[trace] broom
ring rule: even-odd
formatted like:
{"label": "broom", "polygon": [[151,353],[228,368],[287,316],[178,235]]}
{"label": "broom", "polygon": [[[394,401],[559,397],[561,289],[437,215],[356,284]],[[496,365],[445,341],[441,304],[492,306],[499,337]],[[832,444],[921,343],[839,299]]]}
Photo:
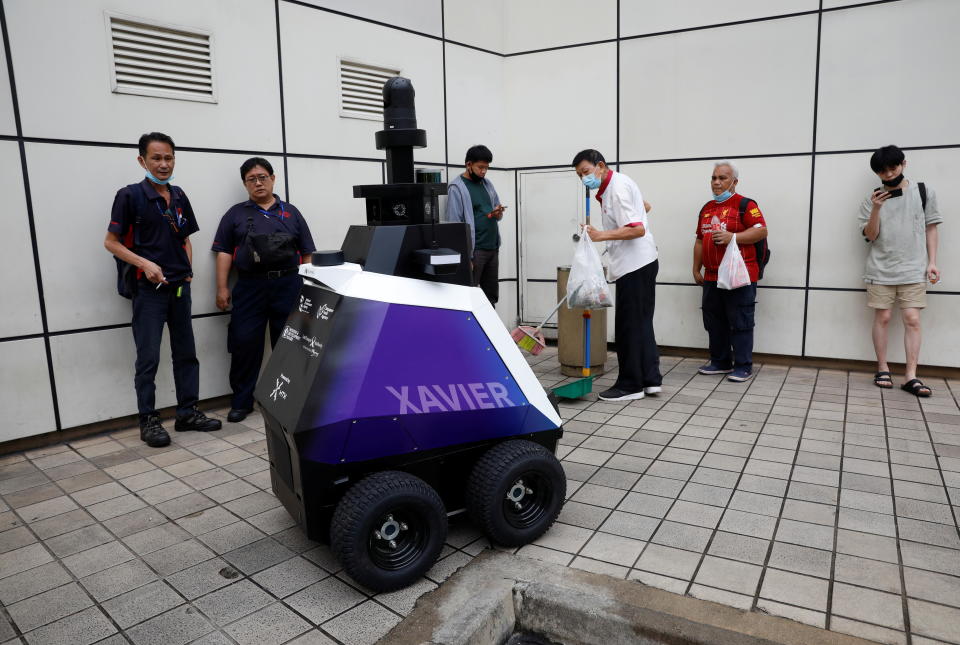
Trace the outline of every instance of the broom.
{"label": "broom", "polygon": [[566,300],[565,295],[557,304],[544,320],[537,327],[521,326],[517,327],[511,332],[511,336],[520,348],[534,355],[538,355],[545,347],[545,339],[541,331],[544,324],[557,312],[560,307]]}

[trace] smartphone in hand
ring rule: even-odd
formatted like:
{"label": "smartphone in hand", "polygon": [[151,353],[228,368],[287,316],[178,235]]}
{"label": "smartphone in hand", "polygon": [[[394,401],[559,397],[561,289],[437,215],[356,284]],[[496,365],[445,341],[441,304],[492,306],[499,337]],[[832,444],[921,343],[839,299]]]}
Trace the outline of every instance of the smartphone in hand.
{"label": "smartphone in hand", "polygon": [[874,190],[876,191],[881,191],[886,192],[889,194],[888,198],[901,197],[903,194],[903,189],[897,188],[899,189],[887,189],[881,186]]}

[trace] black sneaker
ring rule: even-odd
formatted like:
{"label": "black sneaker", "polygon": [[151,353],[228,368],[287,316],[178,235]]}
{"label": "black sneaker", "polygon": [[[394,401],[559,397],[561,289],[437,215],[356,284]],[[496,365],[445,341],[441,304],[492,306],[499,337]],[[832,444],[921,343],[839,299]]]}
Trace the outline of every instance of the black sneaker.
{"label": "black sneaker", "polygon": [[237,423],[242,421],[254,410],[250,409],[246,409],[232,408],[229,412],[227,416],[227,421],[233,423]]}
{"label": "black sneaker", "polygon": [[630,392],[613,387],[598,394],[598,396],[601,400],[608,401],[621,401],[638,400],[644,398],[644,393],[643,389],[635,392]]}
{"label": "black sneaker", "polygon": [[140,438],[150,447],[164,447],[170,444],[171,440],[169,435],[162,425],[158,415],[153,414],[140,422]]}
{"label": "black sneaker", "polygon": [[198,408],[194,407],[189,415],[181,416],[177,416],[175,424],[175,430],[179,432],[186,431],[197,431],[202,432],[215,431],[221,429],[222,423],[220,420],[212,419],[205,416]]}

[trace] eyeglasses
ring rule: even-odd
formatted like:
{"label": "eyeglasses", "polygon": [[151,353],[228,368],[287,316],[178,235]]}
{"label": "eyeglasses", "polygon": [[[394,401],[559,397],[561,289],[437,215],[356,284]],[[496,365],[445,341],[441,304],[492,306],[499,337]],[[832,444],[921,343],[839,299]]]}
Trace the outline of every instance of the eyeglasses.
{"label": "eyeglasses", "polygon": [[249,185],[264,184],[268,181],[271,177],[267,175],[259,175],[257,176],[252,176],[244,179],[244,183]]}

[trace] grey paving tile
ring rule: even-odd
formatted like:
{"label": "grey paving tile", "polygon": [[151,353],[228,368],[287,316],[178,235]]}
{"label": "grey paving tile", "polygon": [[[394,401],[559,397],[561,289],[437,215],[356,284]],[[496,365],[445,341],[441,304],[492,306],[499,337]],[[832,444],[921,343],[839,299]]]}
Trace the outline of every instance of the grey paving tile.
{"label": "grey paving tile", "polygon": [[740,476],[739,471],[733,472],[710,467],[704,464],[707,460],[705,459],[690,478],[690,482],[728,489],[732,489],[736,486]]}
{"label": "grey paving tile", "polygon": [[718,558],[709,555],[704,558],[694,582],[743,594],[752,597],[756,591],[762,568],[761,566]]}
{"label": "grey paving tile", "polygon": [[8,577],[53,561],[53,557],[49,553],[39,542],[0,554],[0,579]]}
{"label": "grey paving tile", "polygon": [[960,576],[960,551],[937,546],[906,541],[901,541],[900,546],[904,566],[924,569]]}
{"label": "grey paving tile", "polygon": [[135,645],[184,645],[213,630],[213,626],[194,608],[188,605],[181,605],[165,613],[150,619],[127,630],[126,634]]}
{"label": "grey paving tile", "polygon": [[142,556],[144,560],[148,564],[162,576],[167,576],[214,557],[212,552],[196,540],[188,540]]}
{"label": "grey paving tile", "polygon": [[114,540],[113,536],[100,525],[91,525],[45,540],[46,545],[58,557],[62,558]]}
{"label": "grey paving tile", "polygon": [[10,616],[21,631],[25,633],[79,611],[93,605],[90,599],[76,583],[70,583],[22,600],[7,607]]}
{"label": "grey paving tile", "polygon": [[229,584],[239,576],[239,572],[222,559],[214,558],[192,566],[167,577],[167,582],[171,585],[181,594],[189,600],[193,599]]}
{"label": "grey paving tile", "polygon": [[72,493],[71,496],[76,502],[82,506],[91,506],[98,503],[115,498],[128,493],[126,489],[117,482],[110,480],[109,482]]}
{"label": "grey paving tile", "polygon": [[280,506],[266,511],[257,515],[251,516],[247,518],[247,522],[254,526],[263,532],[272,535],[296,525],[296,522],[282,506]]}
{"label": "grey paving tile", "polygon": [[598,532],[584,545],[580,552],[582,556],[627,567],[632,566],[639,556],[646,542],[616,535]]}
{"label": "grey paving tile", "polygon": [[908,599],[908,607],[912,633],[953,642],[957,641],[960,636],[960,610],[915,599]]}
{"label": "grey paving tile", "polygon": [[895,629],[904,630],[904,621],[901,596],[853,586],[838,582],[834,584],[832,600],[832,613],[858,620],[871,622]]}
{"label": "grey paving tile", "polygon": [[889,515],[840,507],[839,512],[838,526],[843,529],[892,537],[896,537],[896,528],[893,516]]}
{"label": "grey paving tile", "polygon": [[21,600],[69,583],[72,579],[68,572],[57,562],[48,563],[6,578],[0,586],[0,605],[9,606]]}
{"label": "grey paving tile", "polygon": [[835,568],[834,577],[838,581],[888,592],[896,594],[900,594],[900,571],[896,565],[889,563],[841,554],[837,554],[835,560]]}
{"label": "grey paving tile", "polygon": [[[431,591],[438,586],[425,578],[415,582],[410,586],[403,589],[391,592],[378,594],[375,598],[382,604],[405,616],[411,612],[416,602],[422,595]],[[614,567],[606,563],[597,563],[607,567]],[[573,565],[576,566],[576,560]]]}
{"label": "grey paving tile", "polygon": [[204,489],[204,494],[219,503],[225,503],[251,494],[257,492],[257,488],[242,480],[236,479],[231,481]]}
{"label": "grey paving tile", "polygon": [[149,488],[138,492],[138,496],[145,502],[152,505],[158,505],[194,493],[194,489],[187,485],[186,481],[176,480],[175,481]]}
{"label": "grey paving tile", "polygon": [[639,478],[639,474],[634,472],[618,470],[611,468],[600,468],[592,477],[588,483],[618,489],[629,490],[635,485]]}
{"label": "grey paving tile", "polygon": [[578,491],[570,498],[574,501],[590,504],[607,508],[616,508],[627,492],[617,488],[602,486],[587,483],[582,485]]}
{"label": "grey paving tile", "polygon": [[749,512],[776,517],[780,515],[784,500],[780,497],[769,496],[748,491],[738,490],[734,494],[730,500],[729,508]]}
{"label": "grey paving tile", "polygon": [[960,549],[960,540],[954,526],[946,524],[927,522],[901,517],[898,521],[901,539],[909,540],[951,548]]}
{"label": "grey paving tile", "polygon": [[725,513],[719,527],[722,530],[734,533],[765,539],[772,539],[776,526],[776,518],[732,509],[728,509]]}
{"label": "grey paving tile", "polygon": [[635,568],[654,573],[680,579],[688,580],[692,578],[700,559],[700,554],[656,544],[649,544],[636,563]]}
{"label": "grey paving tile", "polygon": [[783,509],[781,515],[785,518],[800,521],[814,523],[830,526],[835,525],[836,513],[836,507],[829,505],[791,499],[787,499],[784,503]]}
{"label": "grey paving tile", "polygon": [[819,611],[825,611],[827,606],[828,586],[827,580],[774,569],[766,569],[759,597]]}
{"label": "grey paving tile", "polygon": [[363,601],[365,596],[351,587],[334,577],[328,577],[287,598],[285,603],[315,624],[321,624]]}
{"label": "grey paving tile", "polygon": [[371,645],[377,641],[399,622],[400,618],[382,606],[372,601],[368,601],[325,623],[323,628],[333,636],[347,645]]}
{"label": "grey paving tile", "polygon": [[109,568],[132,559],[136,557],[118,541],[112,541],[63,558],[62,562],[76,577],[81,578]]}
{"label": "grey paving tile", "polygon": [[655,543],[698,552],[704,551],[712,533],[710,528],[694,526],[667,521],[663,521],[651,540]]}
{"label": "grey paving tile", "polygon": [[[884,643],[891,645],[907,645],[905,632],[885,628],[845,618],[834,614],[831,618],[830,627],[831,631],[848,634],[872,641]],[[921,645],[915,638],[912,642],[917,645]]]}
{"label": "grey paving tile", "polygon": [[328,573],[303,558],[295,557],[261,571],[251,578],[265,589],[279,598],[284,598],[326,577]]}
{"label": "grey paving tile", "polygon": [[830,552],[786,543],[774,542],[769,561],[769,566],[784,570],[826,578],[830,578],[831,561],[832,557]]}
{"label": "grey paving tile", "polygon": [[146,505],[140,498],[132,494],[125,494],[112,499],[94,504],[86,507],[88,512],[101,522],[144,508]]}
{"label": "grey paving tile", "polygon": [[225,509],[220,507],[214,507],[206,509],[178,519],[175,521],[184,529],[194,535],[201,535],[220,528],[236,523],[239,518]]}
{"label": "grey paving tile", "polygon": [[737,487],[738,489],[777,497],[782,497],[785,493],[788,482],[785,480],[745,473],[743,474]]}
{"label": "grey paving tile", "polygon": [[116,629],[99,608],[91,607],[78,613],[66,617],[26,634],[25,638],[28,645],[45,645],[65,643],[72,645],[89,645],[116,633]]}
{"label": "grey paving tile", "polygon": [[213,501],[197,491],[156,504],[155,507],[170,519],[174,520],[203,511],[216,505]]}
{"label": "grey paving tile", "polygon": [[19,526],[15,528],[0,532],[0,554],[29,545],[37,541],[30,530],[24,526]]}
{"label": "grey paving tile", "polygon": [[897,544],[894,538],[855,532],[840,528],[837,532],[837,552],[892,563],[898,563]]}
{"label": "grey paving tile", "polygon": [[157,579],[156,574],[140,560],[132,560],[80,579],[80,582],[99,603],[146,584]]}
{"label": "grey paving tile", "polygon": [[832,551],[834,542],[834,527],[786,519],[782,519],[778,528],[776,537],[778,541]]}
{"label": "grey paving tile", "polygon": [[690,481],[684,488],[679,498],[683,500],[688,501],[715,506],[724,507],[731,498],[733,491],[731,488],[727,488],[697,483]]}
{"label": "grey paving tile", "polygon": [[147,507],[136,511],[112,518],[103,522],[104,526],[115,535],[121,539],[125,537],[152,527],[163,525],[167,523],[167,518],[161,513],[151,507]]}
{"label": "grey paving tile", "polygon": [[[243,521],[230,524],[198,536],[198,539],[219,554],[231,551],[266,537],[262,532]],[[315,543],[310,543],[306,548],[317,545]]]}
{"label": "grey paving tile", "polygon": [[7,503],[16,509],[17,514],[27,523],[31,523],[46,519],[78,508],[76,504],[70,497],[62,495],[44,501],[17,508],[9,502],[9,496],[6,496]]}
{"label": "grey paving tile", "polygon": [[184,603],[184,599],[163,582],[158,580],[130,591],[104,602],[102,606],[120,627],[124,629],[155,616]]}
{"label": "grey paving tile", "polygon": [[600,531],[631,538],[638,540],[649,540],[659,523],[659,519],[620,511],[613,511],[600,528]]}
{"label": "grey paving tile", "polygon": [[573,501],[568,501],[564,504],[559,517],[559,521],[576,526],[592,529],[598,528],[610,514],[610,510],[605,508]]}
{"label": "grey paving tile", "polygon": [[647,473],[641,477],[633,489],[634,492],[671,498],[675,498],[680,492],[684,486],[684,482],[668,478],[660,477]]}
{"label": "grey paving tile", "polygon": [[241,645],[278,645],[309,630],[311,625],[298,616],[288,608],[281,604],[274,604],[259,610],[255,613],[234,623],[226,628],[226,632]]}
{"label": "grey paving tile", "polygon": [[266,538],[226,553],[223,557],[238,569],[249,575],[257,572],[289,559],[294,555],[291,551],[271,538]]}
{"label": "grey paving tile", "polygon": [[197,599],[193,604],[218,625],[226,625],[274,602],[274,598],[249,580],[244,579]]}
{"label": "grey paving tile", "polygon": [[949,505],[934,503],[910,498],[896,497],[897,516],[918,520],[955,526],[953,515]]}
{"label": "grey paving tile", "polygon": [[960,608],[960,577],[905,567],[903,571],[907,594],[912,597],[949,605]]}
{"label": "grey paving tile", "polygon": [[723,509],[716,507],[702,504],[677,500],[665,518],[672,521],[711,528],[715,528],[723,514]]}
{"label": "grey paving tile", "polygon": [[143,555],[187,540],[191,537],[184,531],[172,523],[167,523],[124,537],[122,541],[136,554]]}
{"label": "grey paving tile", "polygon": [[709,549],[710,554],[726,558],[760,565],[764,563],[769,546],[768,540],[730,533],[719,530],[714,536]]}

